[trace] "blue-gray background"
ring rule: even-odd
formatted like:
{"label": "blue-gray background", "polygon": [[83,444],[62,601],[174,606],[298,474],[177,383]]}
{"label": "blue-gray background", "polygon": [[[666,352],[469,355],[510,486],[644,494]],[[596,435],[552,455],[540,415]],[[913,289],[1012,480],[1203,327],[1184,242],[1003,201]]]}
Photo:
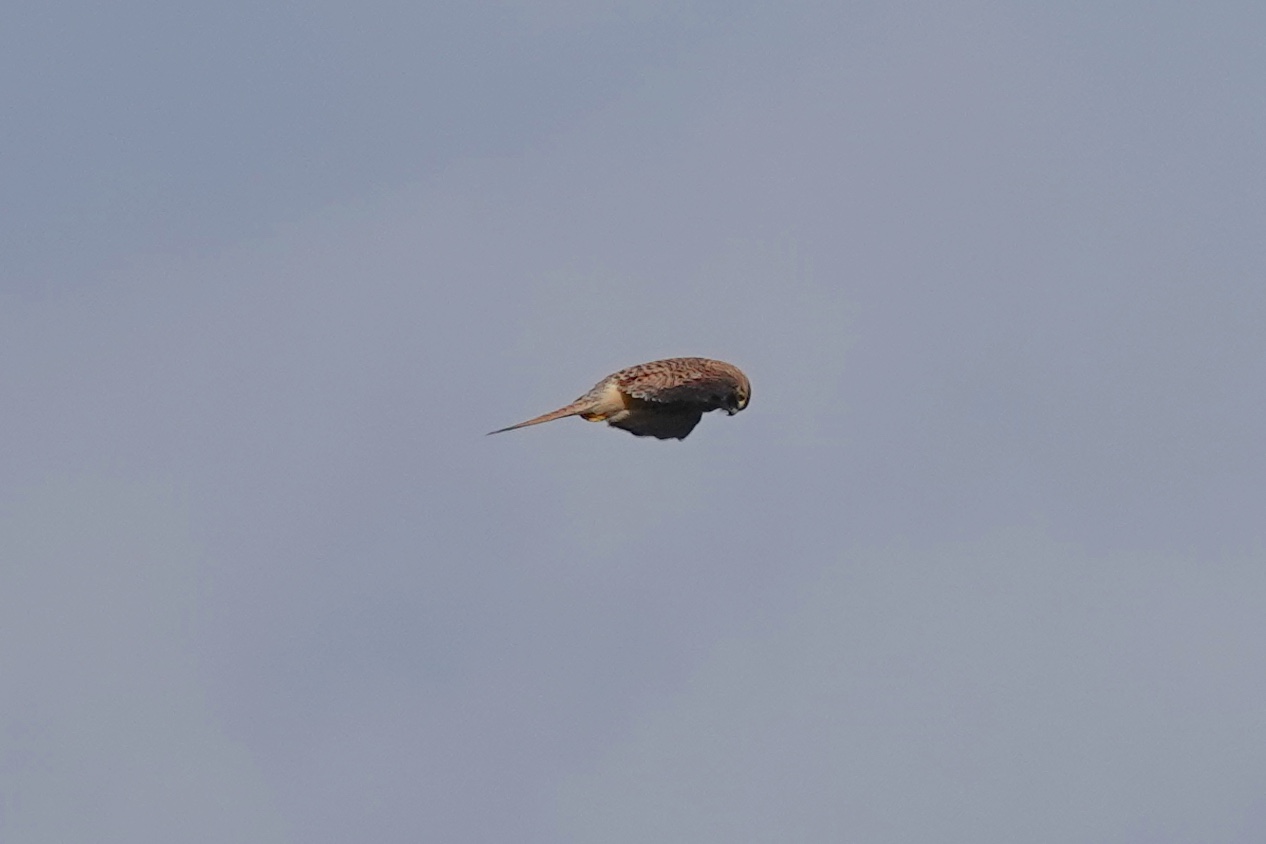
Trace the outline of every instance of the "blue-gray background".
{"label": "blue-gray background", "polygon": [[[1266,841],[1266,401],[1266,5],[1237,3],[452,2],[198,3],[12,0],[0,15],[0,262],[0,840],[171,842]],[[648,441],[574,419],[488,439],[482,433],[556,407],[620,366],[682,353],[723,357],[746,369],[755,387],[748,412],[707,418],[686,443]]]}

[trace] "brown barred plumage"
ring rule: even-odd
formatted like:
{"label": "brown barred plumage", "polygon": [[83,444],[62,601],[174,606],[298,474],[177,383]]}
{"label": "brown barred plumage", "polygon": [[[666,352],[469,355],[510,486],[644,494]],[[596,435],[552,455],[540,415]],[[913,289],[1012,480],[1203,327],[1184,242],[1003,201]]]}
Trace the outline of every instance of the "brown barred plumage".
{"label": "brown barred plumage", "polygon": [[603,421],[639,436],[684,439],[700,420],[704,412],[721,409],[732,415],[746,408],[750,398],[750,385],[745,375],[730,363],[704,358],[687,357],[654,361],[623,369],[605,378],[574,402],[550,413],[490,433],[498,433],[543,423],[570,416],[579,416],[589,421]]}

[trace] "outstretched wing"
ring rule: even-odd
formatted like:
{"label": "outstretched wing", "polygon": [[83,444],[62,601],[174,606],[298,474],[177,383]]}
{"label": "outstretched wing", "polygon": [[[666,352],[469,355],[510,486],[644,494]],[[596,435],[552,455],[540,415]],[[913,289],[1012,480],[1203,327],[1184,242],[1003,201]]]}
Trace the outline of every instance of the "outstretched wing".
{"label": "outstretched wing", "polygon": [[734,389],[734,380],[728,373],[718,370],[704,361],[696,362],[691,359],[676,359],[632,368],[621,374],[619,388],[631,397],[656,404],[682,404],[705,411],[723,407],[726,399]]}
{"label": "outstretched wing", "polygon": [[618,415],[608,420],[608,424],[628,431],[636,436],[650,436],[660,439],[684,439],[700,421],[703,411],[699,408],[681,404],[665,406],[655,405],[648,402],[638,402],[626,414]]}

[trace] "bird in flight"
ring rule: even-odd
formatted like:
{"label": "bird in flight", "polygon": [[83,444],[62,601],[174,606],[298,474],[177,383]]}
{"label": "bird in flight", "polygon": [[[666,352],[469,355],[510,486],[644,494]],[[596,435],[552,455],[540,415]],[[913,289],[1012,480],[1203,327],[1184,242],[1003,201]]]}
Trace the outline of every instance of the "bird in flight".
{"label": "bird in flight", "polygon": [[494,434],[539,424],[570,416],[579,416],[587,421],[602,422],[626,430],[637,436],[651,436],[660,439],[684,439],[699,422],[704,412],[721,409],[732,415],[746,408],[750,397],[750,385],[746,376],[736,367],[723,361],[694,357],[682,357],[655,361],[626,368],[604,378],[577,400],[555,411],[490,433]]}

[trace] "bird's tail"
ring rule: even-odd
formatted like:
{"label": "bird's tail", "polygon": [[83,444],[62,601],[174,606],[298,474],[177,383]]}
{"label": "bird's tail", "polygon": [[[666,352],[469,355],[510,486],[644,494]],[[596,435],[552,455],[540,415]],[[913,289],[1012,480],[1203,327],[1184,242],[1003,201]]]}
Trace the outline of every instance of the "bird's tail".
{"label": "bird's tail", "polygon": [[490,435],[544,423],[571,416],[581,415],[592,409],[592,401],[582,400],[572,403],[557,410],[508,427],[489,432]]}

